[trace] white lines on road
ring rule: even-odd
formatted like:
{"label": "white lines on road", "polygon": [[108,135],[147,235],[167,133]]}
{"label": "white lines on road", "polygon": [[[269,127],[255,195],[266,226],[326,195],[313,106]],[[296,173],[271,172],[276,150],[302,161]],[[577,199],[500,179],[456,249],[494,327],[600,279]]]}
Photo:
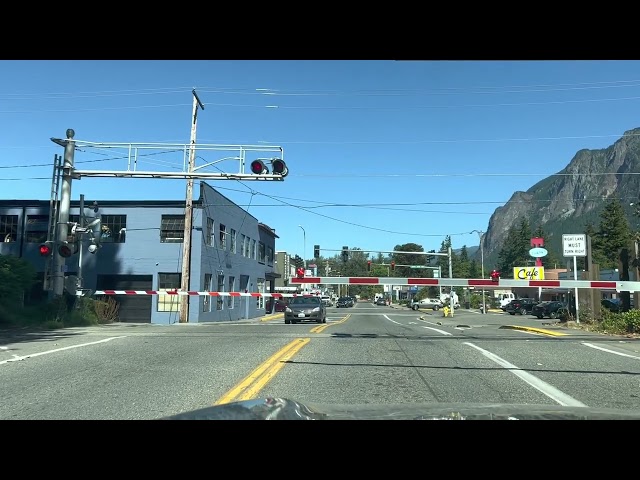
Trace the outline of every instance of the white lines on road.
{"label": "white lines on road", "polygon": [[443,330],[432,327],[424,326],[421,328],[423,328],[435,331],[443,335],[450,336],[452,336],[452,333],[447,332]]}
{"label": "white lines on road", "polygon": [[382,315],[385,317],[385,318],[393,323],[400,325],[404,325],[402,323],[398,322],[395,321],[390,318],[385,314]]}
{"label": "white lines on road", "polygon": [[481,352],[484,356],[508,370],[525,382],[556,402],[563,406],[586,407],[586,405],[561,391],[555,387],[547,383],[535,376],[523,370],[489,351],[475,345],[475,344],[468,342],[463,343]]}
{"label": "white lines on road", "polygon": [[25,359],[58,352],[77,348],[104,343],[112,340],[124,338],[127,336],[119,336],[117,337],[112,337],[92,342],[89,342],[55,349],[21,356],[14,355],[14,358],[2,361],[0,361],[0,364],[5,364],[11,362],[20,361]]}
{"label": "white lines on road", "polygon": [[639,359],[640,361],[640,356],[637,356],[625,353],[619,352],[602,347],[590,343],[584,342],[582,342],[582,344],[588,347],[592,348],[613,354],[621,356],[630,358]]}

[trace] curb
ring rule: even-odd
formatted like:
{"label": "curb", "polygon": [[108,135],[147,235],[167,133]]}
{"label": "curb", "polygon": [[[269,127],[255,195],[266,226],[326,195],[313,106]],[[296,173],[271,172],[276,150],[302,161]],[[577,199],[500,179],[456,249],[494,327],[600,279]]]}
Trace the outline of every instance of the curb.
{"label": "curb", "polygon": [[262,322],[264,322],[273,320],[280,319],[284,317],[284,313],[279,313],[275,314],[264,316],[259,320]]}
{"label": "curb", "polygon": [[543,334],[545,335],[558,337],[561,336],[567,336],[570,334],[555,331],[537,328],[531,327],[520,326],[510,325],[504,325],[499,327],[499,329],[512,329],[526,331]]}

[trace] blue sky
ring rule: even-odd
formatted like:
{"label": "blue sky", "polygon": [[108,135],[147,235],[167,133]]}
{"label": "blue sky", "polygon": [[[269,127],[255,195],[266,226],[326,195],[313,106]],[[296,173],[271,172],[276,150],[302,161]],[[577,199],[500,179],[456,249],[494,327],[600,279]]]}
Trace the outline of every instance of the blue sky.
{"label": "blue sky", "polygon": [[[468,61],[395,62],[391,61],[1,61],[0,66],[0,199],[49,199],[52,158],[63,151],[50,138],[63,138],[67,128],[74,128],[78,140],[97,142],[189,142],[193,87],[206,107],[198,115],[198,144],[266,144],[282,146],[290,173],[283,182],[212,181],[211,185],[279,233],[276,249],[302,255],[305,228],[307,259],[313,255],[313,244],[320,244],[325,256],[345,245],[370,250],[392,250],[395,245],[412,242],[437,250],[446,235],[451,235],[454,247],[478,245],[478,235],[471,230],[486,230],[491,214],[518,190],[526,190],[540,180],[564,168],[578,150],[608,147],[626,131],[640,126],[640,61]],[[185,180],[83,178],[73,183],[72,199],[83,193],[87,200],[185,199]],[[112,151],[88,149],[76,153],[75,162],[92,161],[82,169],[125,170],[126,160],[109,160]],[[140,163],[140,170],[174,170],[181,165],[182,155],[164,153]],[[238,162],[224,160],[216,166],[224,172],[238,172]],[[219,160],[229,154],[206,152],[197,164]]]}

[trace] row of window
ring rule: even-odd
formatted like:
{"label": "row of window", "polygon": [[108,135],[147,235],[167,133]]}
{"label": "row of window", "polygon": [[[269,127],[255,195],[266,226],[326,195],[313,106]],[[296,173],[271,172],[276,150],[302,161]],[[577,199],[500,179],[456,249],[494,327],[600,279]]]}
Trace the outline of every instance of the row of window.
{"label": "row of window", "polygon": [[[101,241],[105,243],[124,243],[126,231],[126,215],[101,215],[101,222],[102,227],[101,236]],[[27,215],[25,227],[25,241],[28,243],[43,243],[49,238],[49,215]],[[18,224],[19,220],[19,215],[0,215],[0,238],[4,242],[16,242],[19,230]],[[80,223],[80,215],[69,215],[69,222],[74,223]],[[87,221],[94,220],[90,217]]]}
{"label": "row of window", "polygon": [[[224,224],[220,224],[216,243],[215,223],[213,219],[207,218],[205,237],[206,245],[229,251],[247,257],[269,265],[273,265],[273,248],[265,246],[263,242],[258,241],[240,233],[239,244],[235,228],[227,232],[227,228]],[[126,215],[101,215],[101,241],[107,243],[124,243],[126,236]],[[185,215],[161,215],[160,243],[183,243]],[[28,215],[25,228],[25,239],[27,243],[44,243],[48,237],[49,215]],[[16,241],[19,230],[18,223],[19,215],[0,215],[0,239],[5,242],[11,242]],[[80,215],[70,215],[69,222],[80,223]]]}
{"label": "row of window", "polygon": [[[217,275],[215,279],[216,282],[214,286],[214,275],[209,273],[205,274],[203,291],[230,292],[239,291],[244,292],[248,290],[249,284],[249,275],[241,275],[237,286],[235,276],[230,275],[225,279],[225,275]],[[237,297],[225,296],[212,297],[204,295],[201,299],[202,312],[212,312],[214,300],[218,311],[226,309],[235,309]],[[158,273],[158,291],[167,291],[180,289],[181,285],[181,273]],[[180,307],[180,303],[183,297],[176,295],[158,295],[158,303],[157,310],[160,312],[178,312]],[[258,277],[256,285],[256,292],[265,293],[266,281]],[[256,297],[256,305],[258,309],[265,309],[265,301],[264,297]],[[235,287],[239,287],[238,291]]]}

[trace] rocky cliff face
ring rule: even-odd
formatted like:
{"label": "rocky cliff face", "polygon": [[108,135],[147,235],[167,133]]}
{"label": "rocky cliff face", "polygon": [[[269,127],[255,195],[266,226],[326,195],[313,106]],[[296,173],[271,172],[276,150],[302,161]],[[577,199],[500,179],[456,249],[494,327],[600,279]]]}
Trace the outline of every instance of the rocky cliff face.
{"label": "rocky cliff face", "polygon": [[[525,192],[517,191],[504,206],[498,207],[490,219],[484,242],[485,258],[491,263],[495,261],[511,226],[517,226],[522,218],[528,219],[533,231],[540,224],[546,232],[545,247],[554,249],[560,259],[562,255],[561,242],[563,233],[582,233],[586,224],[591,221],[597,228],[599,221],[599,215],[606,199],[618,197],[628,211],[628,217],[633,229],[638,229],[638,219],[632,215],[633,208],[628,205],[632,202],[638,202],[640,191],[640,127],[624,133],[623,137],[606,149],[596,150],[580,150],[558,176],[551,176],[537,183]],[[637,175],[619,175],[631,172]]]}

